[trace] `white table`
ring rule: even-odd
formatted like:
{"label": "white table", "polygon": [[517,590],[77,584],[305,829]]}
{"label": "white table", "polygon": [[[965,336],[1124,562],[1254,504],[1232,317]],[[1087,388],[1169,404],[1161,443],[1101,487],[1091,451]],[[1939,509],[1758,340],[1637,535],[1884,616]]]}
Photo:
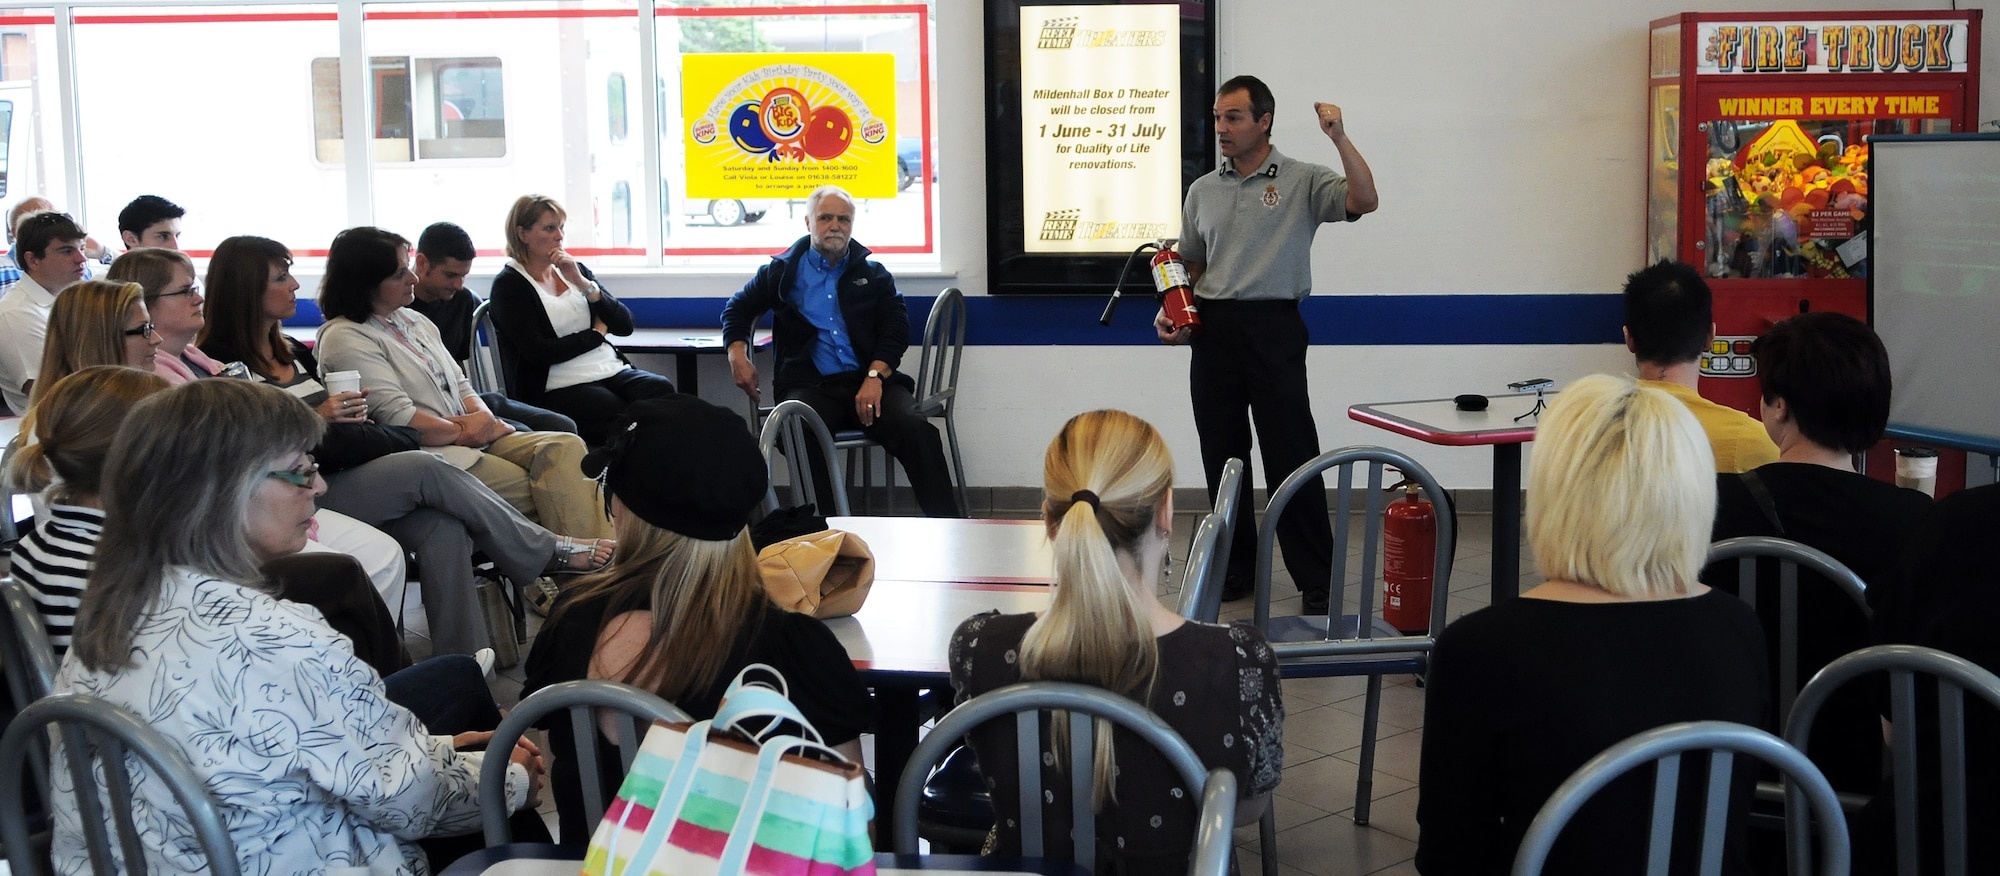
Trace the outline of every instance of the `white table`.
{"label": "white table", "polygon": [[877,579],[966,583],[1048,584],[1053,578],[1053,550],[1041,520],[946,519],[915,517],[854,517],[830,517],[828,526],[857,534],[870,545],[877,560]]}

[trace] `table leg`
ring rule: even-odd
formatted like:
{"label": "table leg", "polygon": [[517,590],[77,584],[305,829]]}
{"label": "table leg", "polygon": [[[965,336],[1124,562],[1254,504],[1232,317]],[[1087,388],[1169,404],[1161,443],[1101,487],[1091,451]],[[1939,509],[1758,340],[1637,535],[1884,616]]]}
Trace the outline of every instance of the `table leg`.
{"label": "table leg", "polygon": [[921,686],[898,681],[878,681],[874,684],[877,710],[875,748],[876,849],[880,851],[894,851],[893,816],[896,790],[918,741],[918,717]]}
{"label": "table leg", "polygon": [[1519,552],[1521,513],[1520,475],[1521,471],[1522,445],[1518,443],[1494,444],[1491,599],[1493,605],[1514,597],[1519,593]]}
{"label": "table leg", "polygon": [[675,352],[676,364],[676,389],[683,394],[698,396],[698,368],[697,353],[689,352]]}

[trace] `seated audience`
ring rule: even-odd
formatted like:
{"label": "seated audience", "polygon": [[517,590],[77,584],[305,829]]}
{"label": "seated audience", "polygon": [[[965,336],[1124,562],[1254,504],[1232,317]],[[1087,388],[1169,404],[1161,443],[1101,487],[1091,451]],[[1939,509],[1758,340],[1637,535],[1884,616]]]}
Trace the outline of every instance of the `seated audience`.
{"label": "seated audience", "polygon": [[[1892,381],[1886,351],[1872,330],[1857,319],[1833,312],[1813,312],[1782,320],[1752,344],[1762,386],[1761,419],[1780,450],[1780,460],[1739,475],[1720,475],[1713,540],[1744,536],[1776,536],[1818,548],[1854,571],[1866,583],[1868,604],[1879,611],[1896,589],[1894,567],[1902,543],[1931,500],[1924,494],[1856,473],[1852,459],[1882,438],[1888,415]],[[1881,764],[1881,736],[1867,692],[1857,686],[1837,695],[1822,714],[1808,752],[1837,789],[1867,793],[1875,787]],[[1801,575],[1798,681],[1802,686],[1825,663],[1876,640],[1864,616],[1846,595],[1814,575]],[[1733,594],[1738,584],[1736,563],[1710,570],[1703,579]],[[1778,665],[1775,605],[1762,612],[1773,666]],[[1763,577],[1773,584],[1764,591],[1775,593],[1775,564]]]}
{"label": "seated audience", "polygon": [[[1680,721],[1722,720],[1769,728],[1771,721],[1766,660],[1757,618],[1745,602],[1698,583],[1714,507],[1714,459],[1696,418],[1674,396],[1621,377],[1598,375],[1578,380],[1555,399],[1536,431],[1536,462],[1527,475],[1526,535],[1544,582],[1515,598],[1461,617],[1440,634],[1427,679],[1416,868],[1425,875],[1506,873],[1529,824],[1553,791],[1591,757],[1638,732]],[[1544,874],[1603,874],[1641,870],[1651,809],[1650,784],[1620,783],[1594,797],[1562,833]],[[1747,874],[1740,817],[1730,823],[1723,873]],[[1730,799],[1738,815],[1747,805],[1755,770],[1738,769]],[[1675,831],[1676,855],[1692,855],[1693,823]]]}
{"label": "seated audience", "polygon": [[[379,673],[355,657],[353,645],[312,608],[275,597],[258,566],[301,549],[312,521],[318,476],[308,453],[323,425],[311,411],[280,391],[239,381],[201,380],[149,396],[135,404],[103,462],[104,542],[120,549],[96,554],[55,691],[96,696],[131,712],[180,747],[220,807],[245,872],[301,872],[377,865],[418,874],[430,871],[416,838],[477,831],[480,817],[475,788],[483,754],[453,748],[485,742],[488,733],[447,738],[389,699]],[[53,775],[53,859],[61,872],[88,868],[76,795],[69,771],[58,765]],[[194,843],[186,823],[139,817],[137,824],[147,869],[173,873],[186,864],[171,852]],[[541,766],[532,746],[514,748],[506,778],[509,809],[534,806]],[[173,806],[164,787],[134,764],[138,812]],[[270,747],[270,733],[288,727],[285,745]]]}
{"label": "seated audience", "polygon": [[[1173,463],[1164,441],[1154,427],[1123,411],[1099,410],[1070,418],[1045,452],[1043,518],[1055,551],[1053,598],[1040,614],[979,614],[961,623],[950,640],[951,682],[959,702],[1020,681],[1066,681],[1097,686],[1143,703],[1188,741],[1207,768],[1228,768],[1239,778],[1238,824],[1255,822],[1281,778],[1283,709],[1275,657],[1261,634],[1248,625],[1219,626],[1186,621],[1158,599],[1171,532]],[[1199,795],[1181,787],[1177,772],[1151,746],[1120,736],[1111,746],[1100,739],[1093,770],[1099,872],[1185,872],[1196,830]],[[986,723],[970,737],[1000,820],[986,843],[993,855],[1020,856],[1015,726],[1005,720]],[[1042,821],[1049,848],[1066,848],[1072,801],[1058,793],[1043,806]],[[1043,787],[1065,787],[1065,771],[1085,767],[1043,758]]]}
{"label": "seated audience", "polygon": [[154,247],[178,251],[182,217],[186,214],[185,209],[157,195],[142,195],[126,205],[118,215],[118,225],[123,246],[128,250],[144,247]]}
{"label": "seated audience", "polygon": [[576,434],[518,431],[495,417],[473,391],[428,320],[405,308],[413,299],[415,279],[409,268],[409,242],[397,234],[368,226],[341,231],[330,248],[318,304],[328,320],[319,330],[316,352],[324,371],[357,370],[368,393],[368,415],[379,424],[414,427],[423,446],[439,448],[448,460],[470,472],[510,504],[550,530],[586,537],[609,536],[609,527],[592,482],[579,470],[585,447]]}
{"label": "seated audience", "polygon": [[[459,225],[440,221],[427,227],[419,237],[415,259],[416,294],[409,308],[431,320],[446,348],[460,364],[470,361],[475,331],[474,316],[480,300],[466,288],[465,280],[478,253],[469,235]],[[523,430],[577,432],[576,421],[557,413],[511,399],[503,392],[485,392],[478,395],[497,416]]]}
{"label": "seated audience", "polygon": [[[420,448],[416,429],[372,422],[365,392],[327,393],[311,350],[282,333],[281,322],[295,311],[297,283],[289,275],[290,253],[282,244],[263,238],[234,236],[220,243],[209,265],[210,320],[203,332],[203,344],[242,364],[250,378],[278,386],[311,404],[328,425],[315,453],[329,486],[320,504],[382,529],[417,558],[422,595],[435,652],[470,654],[493,644],[477,599],[473,551],[483,551],[511,581],[530,582],[545,571],[580,572],[601,568],[610,560],[612,542],[557,535],[533,523],[471,475]],[[114,265],[114,272],[129,259],[160,250],[134,250]],[[400,608],[402,587],[394,587],[383,594]]]}
{"label": "seated audience", "polygon": [[25,213],[13,227],[14,251],[22,272],[0,295],[0,398],[15,413],[25,413],[41,359],[48,320],[57,297],[66,287],[85,278],[83,246],[86,234],[68,215],[51,212]]}
{"label": "seated audience", "polygon": [[[2000,483],[1954,493],[1937,501],[1913,524],[1898,561],[1893,599],[1878,605],[1877,625],[1885,643],[1922,645],[1962,657],[1988,670],[2000,673],[2000,582],[2000,555],[1992,551],[1989,540],[2000,527]],[[2000,713],[1971,693],[1965,698],[1965,755],[1969,872],[1991,872],[2000,867],[2000,834],[1982,828],[2000,818],[2000,747]],[[1918,683],[1917,728],[1890,727],[1888,734],[1915,732],[1918,745],[1918,844],[1921,873],[1944,873],[1939,833],[1941,822],[1936,710],[1928,683]],[[1894,786],[1885,779],[1855,822],[1855,873],[1895,873]]]}
{"label": "seated audience", "polygon": [[632,367],[607,337],[631,335],[634,327],[630,311],[597,283],[594,274],[562,249],[565,212],[552,198],[529,194],[518,199],[509,213],[506,230],[509,259],[493,282],[489,299],[506,386],[524,402],[545,407],[575,420],[585,441],[594,446],[604,443],[609,427],[629,403],[674,394],[675,386],[664,377]]}
{"label": "seated audience", "polygon": [[223,366],[193,344],[205,324],[203,288],[195,280],[194,266],[186,255],[176,250],[151,247],[139,247],[120,255],[106,271],[106,280],[139,284],[145,291],[145,304],[159,337],[159,346],[153,370],[173,385],[222,373]]}
{"label": "seated audience", "polygon": [[[740,416],[689,396],[677,396],[632,404],[608,444],[590,455],[607,488],[620,544],[612,566],[573,584],[537,637],[527,662],[523,696],[552,684],[586,677],[611,679],[652,691],[698,719],[712,718],[730,681],[750,663],[767,664],[785,675],[793,702],[828,744],[861,763],[859,736],[873,717],[868,693],[839,642],[820,620],[776,607],[764,590],[746,523],[767,492],[767,468]],[[584,846],[595,826],[584,821],[581,786],[570,757],[562,757],[551,771],[563,844]],[[560,718],[547,725],[551,748],[566,754],[574,749],[569,722]],[[605,800],[616,790],[619,776],[608,776]],[[614,749],[600,763],[618,763]]]}
{"label": "seated audience", "polygon": [[86,367],[97,365],[120,365],[152,372],[161,340],[146,308],[143,289],[139,284],[94,280],[73,284],[55,303],[49,316],[36,389],[30,398],[39,398],[41,387]]}
{"label": "seated audience", "polygon": [[1778,460],[1779,452],[1760,422],[1738,410],[1704,399],[1698,392],[1701,359],[1715,338],[1711,292],[1697,267],[1665,260],[1628,276],[1623,292],[1625,344],[1634,356],[1641,384],[1664,390],[1690,408],[1708,437],[1718,472],[1735,473]]}

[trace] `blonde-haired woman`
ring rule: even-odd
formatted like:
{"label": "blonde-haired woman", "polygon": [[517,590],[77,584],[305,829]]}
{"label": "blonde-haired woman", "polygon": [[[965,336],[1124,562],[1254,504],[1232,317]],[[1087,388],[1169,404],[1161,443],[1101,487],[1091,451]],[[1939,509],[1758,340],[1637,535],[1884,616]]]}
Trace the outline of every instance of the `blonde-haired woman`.
{"label": "blonde-haired woman", "polygon": [[65,289],[52,308],[40,367],[30,401],[39,399],[43,388],[78,370],[97,365],[121,365],[152,372],[157,349],[161,341],[144,302],[144,288],[136,283],[94,280],[80,282]]}
{"label": "blonde-haired woman", "polygon": [[[1674,722],[1712,719],[1768,725],[1767,670],[1760,627],[1748,604],[1698,583],[1716,503],[1712,450],[1694,416],[1673,396],[1623,377],[1597,375],[1577,381],[1557,397],[1537,428],[1535,462],[1527,481],[1526,535],[1544,581],[1516,598],[1462,617],[1440,635],[1428,678],[1421,770],[1417,868],[1426,875],[1506,873],[1528,824],[1552,791],[1590,757],[1637,732]],[[1546,874],[1635,871],[1644,852],[1650,797],[1640,787],[1616,786],[1589,804],[1559,840]],[[1725,873],[1745,873],[1740,821],[1730,827]],[[1737,771],[1736,805],[1746,803],[1753,771]]]}
{"label": "blonde-haired woman", "polygon": [[[1187,622],[1158,600],[1172,524],[1172,459],[1155,428],[1123,411],[1101,410],[1078,415],[1067,422],[1045,452],[1043,517],[1055,548],[1055,586],[1050,608],[1039,614],[981,614],[960,624],[949,646],[952,682],[960,702],[1013,682],[1043,680],[1093,684],[1145,704],[1178,732],[1210,768],[1228,767],[1240,778],[1239,824],[1256,820],[1281,776],[1283,711],[1274,656],[1261,634],[1247,626],[1216,626]],[[1095,770],[1100,872],[1184,872],[1195,831],[1196,795],[1182,788],[1172,767],[1148,746],[1119,736],[1109,749],[1100,744]],[[993,783],[997,824],[987,846],[995,855],[1020,855],[1014,729],[1010,722],[990,722],[971,737],[983,771]],[[1070,820],[1068,799],[1054,799],[1042,813],[1052,847],[1067,847],[1060,835]],[[1063,764],[1044,759],[1044,787],[1060,787]]]}
{"label": "blonde-haired woman", "polygon": [[602,288],[594,274],[563,249],[565,211],[554,199],[540,195],[523,195],[510,208],[506,229],[508,260],[496,276],[490,291],[491,313],[498,336],[502,371],[511,395],[528,404],[544,407],[575,419],[579,433],[592,447],[603,443],[614,420],[630,403],[675,393],[675,386],[662,376],[633,367],[608,340],[608,335],[631,335],[634,323],[628,308]]}
{"label": "blonde-haired woman", "polygon": [[[619,542],[611,567],[576,581],[543,628],[526,662],[523,697],[549,684],[589,677],[615,680],[653,691],[698,719],[712,717],[731,679],[750,663],[771,665],[786,677],[792,700],[825,741],[860,764],[859,735],[873,719],[869,697],[844,648],[821,621],[777,607],[764,590],[746,524],[767,491],[767,466],[739,415],[691,396],[677,395],[632,404],[606,446],[586,458],[586,471],[602,476]],[[583,846],[595,825],[586,822],[574,758],[558,759],[551,772],[563,844]],[[569,721],[556,720],[545,726],[555,750],[573,751]],[[607,800],[621,776],[604,774]],[[600,763],[618,763],[614,750],[606,750]]]}

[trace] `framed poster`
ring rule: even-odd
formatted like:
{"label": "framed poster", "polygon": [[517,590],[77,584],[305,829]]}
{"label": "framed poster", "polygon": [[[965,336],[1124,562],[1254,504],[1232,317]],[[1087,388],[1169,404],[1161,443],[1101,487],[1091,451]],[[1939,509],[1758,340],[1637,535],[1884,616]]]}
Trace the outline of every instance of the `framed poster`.
{"label": "framed poster", "polygon": [[[1182,194],[1194,179],[1212,168],[1213,3],[1075,3],[987,0],[988,128],[988,254],[993,293],[1106,294],[1136,246],[1179,236]],[[1136,269],[1128,282],[1146,282]]]}

